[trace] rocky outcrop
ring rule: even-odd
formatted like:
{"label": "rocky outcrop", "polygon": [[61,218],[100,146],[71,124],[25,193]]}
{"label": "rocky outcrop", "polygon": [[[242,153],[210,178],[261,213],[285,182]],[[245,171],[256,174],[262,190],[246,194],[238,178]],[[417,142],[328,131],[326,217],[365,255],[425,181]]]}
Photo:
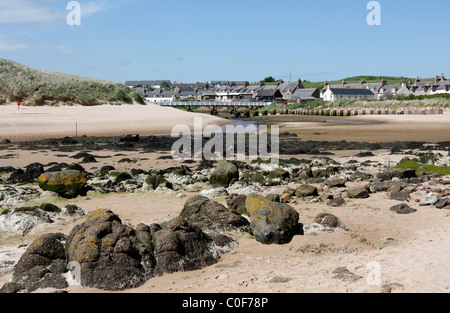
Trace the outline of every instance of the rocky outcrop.
{"label": "rocky outcrop", "polygon": [[62,197],[67,198],[75,198],[80,195],[84,194],[86,191],[86,185],[87,181],[80,171],[74,170],[63,170],[65,171],[53,172],[48,172],[41,175],[38,180],[40,188],[45,191],[50,191],[55,192]]}
{"label": "rocky outcrop", "polygon": [[212,201],[203,196],[196,196],[187,200],[180,215],[183,218],[191,224],[196,225],[205,230],[221,230],[225,231],[234,230],[247,227],[249,224],[248,220],[242,216],[233,208],[228,208],[218,202]]}
{"label": "rocky outcrop", "polygon": [[284,203],[270,201],[261,195],[254,194],[247,196],[246,203],[246,208],[250,215],[250,228],[257,241],[264,244],[284,244],[288,243],[292,240],[293,236],[299,234],[301,231],[299,223],[299,216],[298,212],[290,206]]}

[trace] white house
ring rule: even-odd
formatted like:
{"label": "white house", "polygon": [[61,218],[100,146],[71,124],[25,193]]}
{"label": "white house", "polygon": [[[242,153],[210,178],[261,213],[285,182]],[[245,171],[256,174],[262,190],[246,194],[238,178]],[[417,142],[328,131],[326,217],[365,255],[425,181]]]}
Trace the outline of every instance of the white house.
{"label": "white house", "polygon": [[361,89],[339,88],[331,88],[329,85],[326,91],[325,91],[323,96],[323,100],[333,102],[331,101],[352,100],[374,100],[374,93],[369,89]]}

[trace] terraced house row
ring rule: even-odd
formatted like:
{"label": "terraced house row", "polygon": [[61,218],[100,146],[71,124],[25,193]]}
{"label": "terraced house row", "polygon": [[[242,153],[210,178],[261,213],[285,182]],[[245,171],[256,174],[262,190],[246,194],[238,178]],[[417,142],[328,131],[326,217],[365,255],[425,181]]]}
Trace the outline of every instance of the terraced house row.
{"label": "terraced house row", "polygon": [[339,84],[330,84],[326,81],[320,91],[315,88],[304,88],[301,78],[294,82],[286,82],[280,81],[276,84],[268,85],[263,83],[251,84],[246,81],[219,81],[188,83],[173,83],[169,80],[143,81],[128,81],[124,84],[136,90],[148,101],[154,103],[180,101],[204,101],[227,102],[270,102],[282,100],[288,100],[303,103],[319,100],[331,101],[350,100],[383,100],[394,96],[425,95],[431,95],[443,93],[450,93],[450,80],[443,75],[437,76],[434,81],[422,81],[417,77],[414,82],[390,85],[386,79],[382,79],[379,83],[368,83],[364,80],[357,84],[349,84],[344,80]]}

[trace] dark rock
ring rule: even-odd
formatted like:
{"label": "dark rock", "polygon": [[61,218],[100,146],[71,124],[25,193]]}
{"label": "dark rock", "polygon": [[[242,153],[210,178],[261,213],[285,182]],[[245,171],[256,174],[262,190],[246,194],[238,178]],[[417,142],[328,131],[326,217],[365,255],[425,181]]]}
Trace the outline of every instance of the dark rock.
{"label": "dark rock", "polygon": [[132,177],[129,173],[125,172],[110,172],[109,174],[111,179],[112,179],[114,185],[117,185],[124,181],[131,179],[132,179]]}
{"label": "dark rock", "polygon": [[372,152],[368,151],[363,151],[359,153],[355,156],[358,157],[370,157],[375,156]]}
{"label": "dark rock", "polygon": [[4,285],[0,290],[0,294],[14,294],[26,289],[26,287],[22,284],[18,283],[8,282],[9,283],[5,283]]}
{"label": "dark rock", "polygon": [[381,181],[388,181],[392,180],[392,174],[388,171],[384,171],[379,173],[375,176]]}
{"label": "dark rock", "polygon": [[90,156],[85,156],[81,162],[82,163],[96,163],[98,162],[94,156],[92,155],[88,155]]}
{"label": "dark rock", "polygon": [[299,186],[296,190],[294,194],[298,197],[303,197],[314,196],[318,196],[318,191],[316,187],[309,185],[305,185],[307,184]]}
{"label": "dark rock", "polygon": [[198,227],[191,224],[181,217],[179,217],[170,221],[162,228],[155,225],[152,234],[155,254],[159,270],[165,273],[171,273],[181,271],[197,270],[205,266],[211,265],[217,262],[220,256],[214,248],[215,243],[212,237],[208,236]]}
{"label": "dark rock", "polygon": [[258,173],[244,173],[243,176],[242,180],[245,182],[252,183],[258,183],[262,185],[265,181],[265,177],[262,174]]}
{"label": "dark rock", "polygon": [[283,180],[289,178],[290,176],[289,172],[286,171],[282,169],[277,169],[272,171],[271,171],[268,176],[268,179],[273,180]]}
{"label": "dark rock", "polygon": [[265,196],[266,199],[271,202],[281,202],[280,200],[280,196],[277,194],[269,194]]}
{"label": "dark rock", "polygon": [[385,182],[376,182],[372,183],[370,187],[370,190],[373,194],[375,192],[388,191],[390,188],[395,187],[400,187],[401,189],[409,186],[409,184],[403,181],[387,181]]}
{"label": "dark rock", "polygon": [[35,178],[31,175],[27,173],[21,169],[18,169],[11,173],[11,174],[7,180],[8,183],[13,184],[20,184],[33,183],[35,180]]}
{"label": "dark rock", "polygon": [[79,262],[81,273],[81,284],[85,287],[90,287],[108,290],[122,290],[137,287],[154,275],[156,265],[154,261],[153,252],[144,248],[150,243],[144,242],[150,238],[150,230],[140,227],[138,236],[135,230],[129,226],[123,224],[119,217],[109,210],[97,210],[89,215],[85,222],[74,227],[69,236],[66,243],[67,258],[68,262]]}
{"label": "dark rock", "polygon": [[390,169],[389,172],[392,176],[392,177],[396,177],[402,179],[404,179],[416,177],[416,170],[414,169]]}
{"label": "dark rock", "polygon": [[78,144],[78,141],[70,137],[65,137],[61,140],[61,144],[64,145],[73,145]]}
{"label": "dark rock", "polygon": [[239,172],[237,167],[233,164],[229,162],[225,161],[219,161],[215,169],[211,175],[209,179],[210,184],[214,187],[223,187],[228,188],[230,184],[233,179],[239,179]]}
{"label": "dark rock", "polygon": [[120,142],[134,143],[139,142],[140,138],[140,136],[138,135],[127,135],[125,136],[121,138],[120,137]]}
{"label": "dark rock", "polygon": [[40,209],[46,212],[59,213],[61,212],[61,209],[57,206],[53,204],[48,203],[44,203],[39,206]]}
{"label": "dark rock", "polygon": [[407,204],[403,203],[394,206],[390,208],[390,211],[395,212],[398,214],[410,214],[416,212],[417,210],[410,208]]}
{"label": "dark rock", "polygon": [[337,268],[331,273],[335,274],[334,279],[337,279],[348,282],[355,282],[363,278],[362,276],[359,276],[353,273],[346,268],[344,267],[339,267],[341,268]]}
{"label": "dark rock", "polygon": [[405,191],[395,191],[389,194],[389,199],[393,200],[402,201],[407,201],[411,199],[409,193]]}
{"label": "dark rock", "polygon": [[339,218],[332,214],[326,213],[322,213],[318,215],[317,215],[314,221],[316,223],[327,227],[334,228],[340,227],[341,228],[348,231],[349,229]]}
{"label": "dark rock", "polygon": [[328,201],[328,205],[333,207],[337,207],[344,206],[346,205],[346,201],[340,196],[336,197],[334,197]]}
{"label": "dark rock", "polygon": [[110,171],[114,171],[115,170],[114,166],[107,165],[103,166],[100,170],[101,171],[99,171],[102,176],[106,176]]}
{"label": "dark rock", "polygon": [[151,174],[146,178],[145,182],[154,190],[159,187],[163,187],[171,189],[173,188],[173,185],[169,182],[161,175]]}
{"label": "dark rock", "polygon": [[368,173],[360,172],[356,171],[350,176],[350,180],[353,181],[358,180],[367,181],[373,178],[373,175]]}
{"label": "dark rock", "polygon": [[0,167],[0,173],[11,173],[16,171],[16,169],[15,168],[10,166],[5,166],[7,167]]}
{"label": "dark rock", "polygon": [[439,209],[442,209],[447,206],[450,205],[450,198],[446,198],[439,200],[436,204],[435,202],[435,207]]}
{"label": "dark rock", "polygon": [[345,180],[341,178],[329,178],[325,180],[325,185],[331,188],[336,187],[345,187]]}
{"label": "dark rock", "polygon": [[208,198],[201,196],[196,196],[187,200],[181,213],[180,216],[193,225],[197,225],[203,229],[214,230],[231,230],[248,226],[249,224],[248,220],[243,217],[236,211],[232,207],[228,208],[217,202],[209,200]]}
{"label": "dark rock", "polygon": [[43,165],[40,163],[33,163],[27,166],[26,167],[26,173],[30,175],[34,179],[36,179],[45,171]]}
{"label": "dark rock", "polygon": [[350,189],[346,190],[347,195],[349,198],[356,199],[361,199],[368,198],[370,195],[369,191],[367,189],[363,188],[357,188],[353,189]]}
{"label": "dark rock", "polygon": [[235,211],[239,214],[249,216],[249,214],[246,208],[245,203],[247,196],[245,195],[241,195],[231,194],[227,199],[227,204],[230,209],[230,210]]}
{"label": "dark rock", "polygon": [[12,282],[22,284],[30,291],[33,291],[42,288],[50,288],[50,287],[59,289],[67,287],[67,283],[64,278],[60,276],[61,272],[52,273],[48,268],[61,268],[59,264],[63,264],[63,268],[65,268],[65,252],[63,244],[58,240],[56,235],[52,234],[47,234],[36,239],[28,248],[22,256],[15,267],[14,270]]}
{"label": "dark rock", "polygon": [[250,214],[250,228],[257,241],[264,244],[285,244],[290,242],[294,236],[301,232],[299,221],[299,214],[293,208],[286,204],[282,203],[272,202],[261,196],[256,194],[252,194],[247,197],[246,204],[247,210]]}

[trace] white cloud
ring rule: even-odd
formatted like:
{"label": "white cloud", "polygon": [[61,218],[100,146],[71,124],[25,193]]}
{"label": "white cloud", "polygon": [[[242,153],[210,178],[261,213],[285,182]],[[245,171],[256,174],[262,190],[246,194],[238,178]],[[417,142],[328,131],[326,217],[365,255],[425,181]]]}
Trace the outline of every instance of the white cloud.
{"label": "white cloud", "polygon": [[23,43],[12,40],[5,35],[1,34],[0,35],[0,51],[15,51],[23,49],[30,47],[29,46]]}
{"label": "white cloud", "polygon": [[66,46],[58,46],[57,45],[56,50],[59,52],[63,54],[74,54],[78,52],[73,48]]}
{"label": "white cloud", "polygon": [[16,0],[12,1],[4,1],[0,2],[0,24],[9,24],[32,23],[41,23],[55,20],[61,18],[65,16],[64,12],[60,11],[52,10],[51,8],[41,4],[37,4],[36,1],[26,0]]}
{"label": "white cloud", "polygon": [[[59,3],[61,1],[48,0],[44,1],[22,0],[0,0],[0,24],[46,23],[50,22],[59,21],[65,22],[69,12],[64,4],[64,6]],[[92,0],[90,1],[79,1],[81,8],[81,14],[82,18],[91,16],[97,13],[110,9],[119,7],[127,2],[106,0]]]}

